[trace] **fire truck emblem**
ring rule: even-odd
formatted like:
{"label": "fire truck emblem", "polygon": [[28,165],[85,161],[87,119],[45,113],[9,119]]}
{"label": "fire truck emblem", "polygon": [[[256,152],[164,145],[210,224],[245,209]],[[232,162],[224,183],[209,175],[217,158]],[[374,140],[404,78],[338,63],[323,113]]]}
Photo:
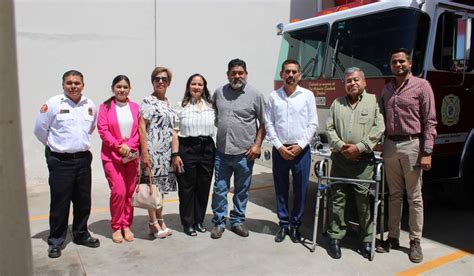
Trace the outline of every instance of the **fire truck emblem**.
{"label": "fire truck emblem", "polygon": [[452,126],[458,123],[459,119],[460,111],[460,104],[459,97],[455,95],[451,94],[450,94],[446,96],[445,96],[442,102],[441,111],[442,119],[442,123],[447,126]]}

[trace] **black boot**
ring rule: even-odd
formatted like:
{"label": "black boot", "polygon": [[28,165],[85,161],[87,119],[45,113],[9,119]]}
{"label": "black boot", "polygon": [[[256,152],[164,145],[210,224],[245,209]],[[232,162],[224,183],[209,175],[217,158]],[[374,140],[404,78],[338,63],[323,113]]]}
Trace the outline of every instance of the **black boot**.
{"label": "black boot", "polygon": [[333,258],[336,259],[340,259],[341,257],[340,240],[338,239],[332,239],[331,237],[330,241],[329,246],[327,250],[329,255]]}

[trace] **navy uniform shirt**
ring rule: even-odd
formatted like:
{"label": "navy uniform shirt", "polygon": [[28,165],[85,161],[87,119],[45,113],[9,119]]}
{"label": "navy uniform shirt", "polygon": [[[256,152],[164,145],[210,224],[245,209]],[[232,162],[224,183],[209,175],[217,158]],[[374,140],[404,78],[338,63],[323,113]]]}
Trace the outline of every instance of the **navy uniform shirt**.
{"label": "navy uniform shirt", "polygon": [[89,150],[91,142],[91,134],[95,128],[97,116],[96,106],[91,100],[84,96],[81,97],[80,101],[76,104],[64,94],[60,94],[51,98],[42,106],[35,123],[34,133],[40,142],[50,147],[53,152],[66,153],[74,153]]}

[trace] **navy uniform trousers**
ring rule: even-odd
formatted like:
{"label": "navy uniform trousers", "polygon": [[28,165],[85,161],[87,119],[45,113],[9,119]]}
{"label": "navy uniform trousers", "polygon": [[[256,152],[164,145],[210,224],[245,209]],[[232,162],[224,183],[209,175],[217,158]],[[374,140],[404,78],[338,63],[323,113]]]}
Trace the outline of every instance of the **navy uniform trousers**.
{"label": "navy uniform trousers", "polygon": [[45,152],[49,173],[50,197],[50,214],[49,218],[50,230],[50,234],[48,238],[48,244],[54,246],[61,246],[64,242],[67,234],[70,203],[72,200],[73,208],[73,218],[72,231],[74,240],[82,240],[88,238],[90,235],[87,228],[87,222],[90,214],[91,206],[91,170],[92,154],[88,151],[73,153],[54,153],[47,146]]}
{"label": "navy uniform trousers", "polygon": [[[304,212],[305,201],[309,182],[311,162],[310,148],[308,145],[294,160],[286,160],[282,158],[277,149],[273,146],[272,155],[272,167],[277,203],[277,212],[280,227],[289,227],[289,226],[298,228],[301,224],[301,218]],[[293,177],[293,209],[290,217],[288,209],[289,176],[289,175],[290,170]]]}

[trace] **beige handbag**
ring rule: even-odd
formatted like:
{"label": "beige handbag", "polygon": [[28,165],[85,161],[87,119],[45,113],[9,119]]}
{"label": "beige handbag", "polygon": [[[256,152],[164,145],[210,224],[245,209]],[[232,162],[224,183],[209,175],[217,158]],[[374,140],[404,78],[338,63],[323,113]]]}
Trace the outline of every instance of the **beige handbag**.
{"label": "beige handbag", "polygon": [[[149,183],[137,183],[136,187],[135,192],[132,197],[132,206],[139,208],[146,209],[159,209],[163,207],[162,203],[163,198],[157,186],[153,184],[153,179],[150,167],[148,170],[148,177]],[[139,182],[141,178],[141,172],[138,177]]]}

